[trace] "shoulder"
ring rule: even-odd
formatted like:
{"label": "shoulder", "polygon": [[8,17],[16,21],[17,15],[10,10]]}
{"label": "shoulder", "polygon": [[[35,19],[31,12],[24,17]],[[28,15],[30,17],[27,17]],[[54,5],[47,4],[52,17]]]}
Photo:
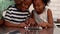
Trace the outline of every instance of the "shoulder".
{"label": "shoulder", "polygon": [[12,10],[17,9],[15,5],[10,5],[7,9],[7,10],[12,9]]}
{"label": "shoulder", "polygon": [[53,16],[52,13],[51,9],[48,9],[47,11],[47,15],[48,17],[52,17]]}
{"label": "shoulder", "polygon": [[53,10],[49,9],[47,11],[48,15],[50,13],[52,13],[52,11]]}
{"label": "shoulder", "polygon": [[49,8],[51,7],[46,6],[45,8],[47,12],[47,13],[51,13],[53,11]]}

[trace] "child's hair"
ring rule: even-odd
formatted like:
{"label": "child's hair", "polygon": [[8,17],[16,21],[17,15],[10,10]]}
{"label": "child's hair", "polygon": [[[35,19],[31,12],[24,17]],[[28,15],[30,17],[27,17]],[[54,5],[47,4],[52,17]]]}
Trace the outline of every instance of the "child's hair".
{"label": "child's hair", "polygon": [[[51,1],[49,0],[40,0],[46,5],[44,6],[48,6],[48,3]],[[34,1],[36,0],[33,0],[33,5],[34,3]]]}
{"label": "child's hair", "polygon": [[45,6],[47,6],[50,1],[51,0],[41,0],[44,2]]}

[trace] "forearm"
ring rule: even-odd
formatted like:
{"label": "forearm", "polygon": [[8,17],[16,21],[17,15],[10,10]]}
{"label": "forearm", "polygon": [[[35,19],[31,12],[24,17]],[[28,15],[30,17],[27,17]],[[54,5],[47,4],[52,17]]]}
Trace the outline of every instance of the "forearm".
{"label": "forearm", "polygon": [[48,23],[47,26],[49,28],[53,28],[54,26],[54,24],[52,24]]}

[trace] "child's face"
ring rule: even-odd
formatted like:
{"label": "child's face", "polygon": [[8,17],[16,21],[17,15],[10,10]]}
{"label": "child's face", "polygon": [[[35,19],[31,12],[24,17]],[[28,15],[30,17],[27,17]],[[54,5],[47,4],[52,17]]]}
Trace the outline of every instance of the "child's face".
{"label": "child's face", "polygon": [[14,0],[16,4],[20,4],[25,0]]}
{"label": "child's face", "polygon": [[41,1],[43,0],[34,0],[33,4],[34,8],[38,13],[42,12],[45,6],[45,4]]}
{"label": "child's face", "polygon": [[[19,9],[23,11],[27,10],[28,9],[32,2],[32,0],[23,0],[22,2],[17,0],[15,1],[17,5],[18,4]],[[18,2],[17,3],[17,1],[18,1]]]}
{"label": "child's face", "polygon": [[26,0],[22,3],[21,7],[21,10],[25,11],[25,10],[29,8],[32,2],[32,0]]}

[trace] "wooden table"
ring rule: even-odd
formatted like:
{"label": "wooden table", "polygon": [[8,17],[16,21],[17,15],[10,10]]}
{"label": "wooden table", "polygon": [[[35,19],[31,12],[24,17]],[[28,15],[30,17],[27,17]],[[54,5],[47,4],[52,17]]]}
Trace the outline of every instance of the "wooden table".
{"label": "wooden table", "polygon": [[[14,32],[15,34],[18,33],[18,34],[53,34],[53,28],[43,29],[42,30],[31,30],[31,31],[30,30],[26,30],[24,28],[14,28],[14,27],[0,27],[0,34],[13,34]],[[15,32],[17,32],[15,33]],[[9,33],[10,32],[10,33]]]}

